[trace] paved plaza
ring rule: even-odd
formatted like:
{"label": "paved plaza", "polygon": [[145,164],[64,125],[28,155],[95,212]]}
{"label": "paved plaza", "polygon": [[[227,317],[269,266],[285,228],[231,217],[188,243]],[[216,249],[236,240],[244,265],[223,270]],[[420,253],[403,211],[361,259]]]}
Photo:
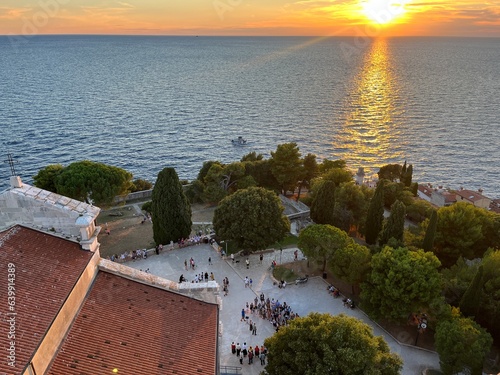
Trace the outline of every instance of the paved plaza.
{"label": "paved plaza", "polygon": [[[420,375],[425,368],[439,369],[439,359],[436,353],[406,345],[402,345],[373,322],[359,309],[352,310],[344,307],[341,298],[336,299],[329,295],[326,282],[318,277],[310,278],[307,283],[296,285],[289,285],[284,289],[278,288],[271,276],[270,265],[273,260],[280,262],[280,252],[265,252],[262,264],[260,264],[258,253],[249,256],[250,264],[249,269],[246,268],[245,258],[236,256],[233,264],[230,258],[224,259],[207,243],[173,250],[165,250],[159,255],[150,256],[146,259],[127,262],[126,265],[137,269],[148,270],[153,274],[178,282],[181,273],[189,281],[193,280],[196,274],[203,272],[214,273],[215,279],[221,286],[222,305],[220,311],[220,365],[241,367],[240,375],[258,375],[263,368],[258,359],[254,359],[254,363],[249,366],[247,358],[241,366],[238,359],[230,350],[232,341],[242,344],[246,342],[248,346],[263,345],[264,339],[272,335],[275,331],[271,323],[255,315],[250,317],[257,325],[257,335],[252,335],[247,322],[241,322],[241,310],[263,292],[266,297],[287,303],[292,309],[302,317],[311,312],[329,313],[333,315],[344,314],[358,318],[373,327],[375,335],[383,336],[393,352],[398,353],[404,360],[403,375]],[[295,249],[284,249],[281,255],[282,263],[293,262]],[[195,270],[185,270],[184,261],[193,257],[197,266]],[[222,281],[225,276],[229,279],[229,294],[224,296],[222,290]],[[247,276],[253,280],[252,288],[245,288],[244,279]],[[408,337],[400,337],[400,342],[408,342]],[[213,265],[207,264],[210,256]]]}

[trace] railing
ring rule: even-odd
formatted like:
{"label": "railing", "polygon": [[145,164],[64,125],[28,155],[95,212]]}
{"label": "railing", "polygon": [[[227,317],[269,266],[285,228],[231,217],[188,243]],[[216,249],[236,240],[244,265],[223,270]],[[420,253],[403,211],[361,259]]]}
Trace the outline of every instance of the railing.
{"label": "railing", "polygon": [[221,366],[220,371],[220,375],[239,375],[243,374],[241,372],[242,368],[241,367],[231,366]]}

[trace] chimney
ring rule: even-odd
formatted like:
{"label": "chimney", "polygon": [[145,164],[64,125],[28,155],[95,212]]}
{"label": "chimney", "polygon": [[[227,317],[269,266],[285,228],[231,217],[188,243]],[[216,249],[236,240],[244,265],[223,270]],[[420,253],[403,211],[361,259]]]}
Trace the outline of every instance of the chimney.
{"label": "chimney", "polygon": [[23,184],[20,177],[18,176],[11,176],[10,179],[10,183],[12,188],[22,188],[23,186]]}

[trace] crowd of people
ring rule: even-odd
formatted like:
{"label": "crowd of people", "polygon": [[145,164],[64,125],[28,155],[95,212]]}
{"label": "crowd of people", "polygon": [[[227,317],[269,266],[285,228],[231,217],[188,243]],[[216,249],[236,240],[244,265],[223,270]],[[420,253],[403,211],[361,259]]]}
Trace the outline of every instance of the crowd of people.
{"label": "crowd of people", "polygon": [[261,346],[257,345],[253,347],[251,346],[247,346],[247,343],[245,342],[241,345],[238,343],[231,342],[231,350],[232,354],[236,355],[241,365],[247,358],[249,365],[254,363],[254,359],[260,362],[261,365],[265,365],[266,358],[267,354],[267,348],[262,345]]}

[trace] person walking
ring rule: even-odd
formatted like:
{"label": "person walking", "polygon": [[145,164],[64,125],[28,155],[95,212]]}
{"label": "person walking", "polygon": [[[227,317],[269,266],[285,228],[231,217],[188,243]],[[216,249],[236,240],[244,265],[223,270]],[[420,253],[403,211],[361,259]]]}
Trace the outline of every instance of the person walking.
{"label": "person walking", "polygon": [[259,357],[260,359],[261,365],[265,365],[265,360],[266,356],[264,352],[261,352]]}
{"label": "person walking", "polygon": [[236,346],[236,355],[239,357],[241,353],[241,347],[239,343],[237,343]]}
{"label": "person walking", "polygon": [[245,321],[245,310],[246,309],[242,308],[241,313],[241,321]]}
{"label": "person walking", "polygon": [[208,259],[208,264],[211,265],[212,265],[212,261],[210,256]]}
{"label": "person walking", "polygon": [[257,328],[255,323],[254,322],[252,329],[252,335],[257,335]]}

